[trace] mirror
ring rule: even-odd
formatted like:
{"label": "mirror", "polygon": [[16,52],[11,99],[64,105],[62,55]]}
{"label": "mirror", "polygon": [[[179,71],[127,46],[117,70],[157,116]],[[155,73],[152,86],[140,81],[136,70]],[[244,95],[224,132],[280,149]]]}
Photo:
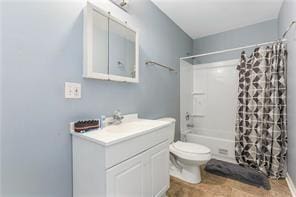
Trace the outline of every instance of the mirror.
{"label": "mirror", "polygon": [[132,82],[138,83],[138,37],[137,32],[126,24],[118,20],[109,13],[104,12],[90,3],[88,3],[84,11],[84,72],[83,76],[88,78],[119,81]]}
{"label": "mirror", "polygon": [[108,23],[108,18],[105,16],[97,12],[93,12],[93,33],[92,31],[93,38],[93,46],[92,44],[93,50],[92,62],[93,64],[93,72],[97,73],[101,73],[108,74]]}
{"label": "mirror", "polygon": [[135,76],[135,43],[136,33],[130,29],[111,19],[109,22],[109,74],[122,76],[134,78]]}

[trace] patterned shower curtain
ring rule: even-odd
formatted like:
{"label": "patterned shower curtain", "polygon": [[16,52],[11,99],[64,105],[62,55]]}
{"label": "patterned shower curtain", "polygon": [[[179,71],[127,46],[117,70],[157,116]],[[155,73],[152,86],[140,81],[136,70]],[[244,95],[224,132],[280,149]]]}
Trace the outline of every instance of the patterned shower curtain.
{"label": "patterned shower curtain", "polygon": [[279,42],[269,46],[256,48],[250,57],[247,57],[245,52],[242,51],[240,63],[237,68],[239,71],[238,106],[236,125],[235,150],[235,155],[237,162],[241,165],[248,166],[259,170],[271,178],[284,178],[286,174],[287,146],[287,107],[286,94],[287,96],[286,72],[287,52],[285,44]]}

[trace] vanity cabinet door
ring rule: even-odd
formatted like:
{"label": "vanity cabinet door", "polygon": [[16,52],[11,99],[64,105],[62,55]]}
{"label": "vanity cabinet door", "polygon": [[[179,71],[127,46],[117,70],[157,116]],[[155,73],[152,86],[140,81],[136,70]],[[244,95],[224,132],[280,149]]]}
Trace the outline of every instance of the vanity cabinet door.
{"label": "vanity cabinet door", "polygon": [[117,165],[107,170],[107,197],[154,197],[163,196],[169,187],[169,146],[168,141],[165,141],[140,154]]}
{"label": "vanity cabinet door", "polygon": [[168,190],[169,186],[170,177],[169,176],[169,146],[168,141],[166,141],[156,146],[149,151],[150,153],[150,168],[151,172],[150,174],[151,178],[151,182],[152,196],[164,196],[165,192]]}
{"label": "vanity cabinet door", "polygon": [[107,170],[107,197],[143,197],[148,195],[145,195],[145,184],[144,186],[145,180],[145,166],[145,153],[137,156],[130,159]]}

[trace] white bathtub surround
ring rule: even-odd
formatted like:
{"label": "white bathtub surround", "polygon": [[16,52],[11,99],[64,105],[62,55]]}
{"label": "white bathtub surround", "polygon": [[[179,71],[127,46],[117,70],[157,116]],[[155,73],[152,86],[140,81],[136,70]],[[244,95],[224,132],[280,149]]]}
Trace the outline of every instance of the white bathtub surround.
{"label": "white bathtub surround", "polygon": [[[211,153],[210,149],[205,146],[192,143],[178,141],[173,143],[173,135],[172,135],[169,148],[170,152],[170,175],[190,183],[196,184],[201,182],[200,166],[207,163],[211,158]],[[172,131],[175,131],[175,119],[169,118],[163,118],[159,120],[171,123],[171,127]]]}
{"label": "white bathtub surround", "polygon": [[[239,74],[237,73],[236,66],[239,62],[238,58],[233,60],[223,61],[204,64],[191,64],[185,61],[181,60],[180,67],[180,110],[181,114],[180,118],[181,124],[181,132],[182,140],[187,140],[188,142],[201,144],[210,148],[214,158],[230,162],[235,162],[234,155],[235,122],[236,118],[237,89],[238,85],[237,79]],[[189,121],[185,119],[185,113],[187,112],[191,113],[191,117]],[[193,123],[194,127],[190,128],[187,127],[188,123]]]}
{"label": "white bathtub surround", "polygon": [[186,125],[188,124],[192,124],[193,122],[192,118],[186,119],[187,112],[190,116],[191,115],[193,111],[193,103],[191,100],[192,96],[193,78],[192,76],[193,68],[191,64],[185,61],[181,60],[180,63],[180,121],[181,135],[185,133],[187,129]]}
{"label": "white bathtub surround", "polygon": [[160,196],[164,195],[169,187],[169,140],[174,134],[170,123],[156,120],[139,119],[135,115],[124,118],[121,124],[117,125],[108,126],[102,129],[98,129],[81,134],[72,131],[73,161],[73,197],[98,196]]}

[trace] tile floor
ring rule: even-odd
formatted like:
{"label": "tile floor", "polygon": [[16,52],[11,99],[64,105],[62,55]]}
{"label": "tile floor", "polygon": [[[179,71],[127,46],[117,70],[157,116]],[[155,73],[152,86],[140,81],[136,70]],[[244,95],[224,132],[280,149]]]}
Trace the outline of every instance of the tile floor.
{"label": "tile floor", "polygon": [[260,197],[290,197],[292,196],[290,192],[287,184],[285,180],[270,180],[271,190],[266,190],[252,186],[230,179],[214,175],[206,172],[202,169],[202,183],[198,184],[190,184],[173,177],[171,179],[170,187],[167,193],[167,197]]}

